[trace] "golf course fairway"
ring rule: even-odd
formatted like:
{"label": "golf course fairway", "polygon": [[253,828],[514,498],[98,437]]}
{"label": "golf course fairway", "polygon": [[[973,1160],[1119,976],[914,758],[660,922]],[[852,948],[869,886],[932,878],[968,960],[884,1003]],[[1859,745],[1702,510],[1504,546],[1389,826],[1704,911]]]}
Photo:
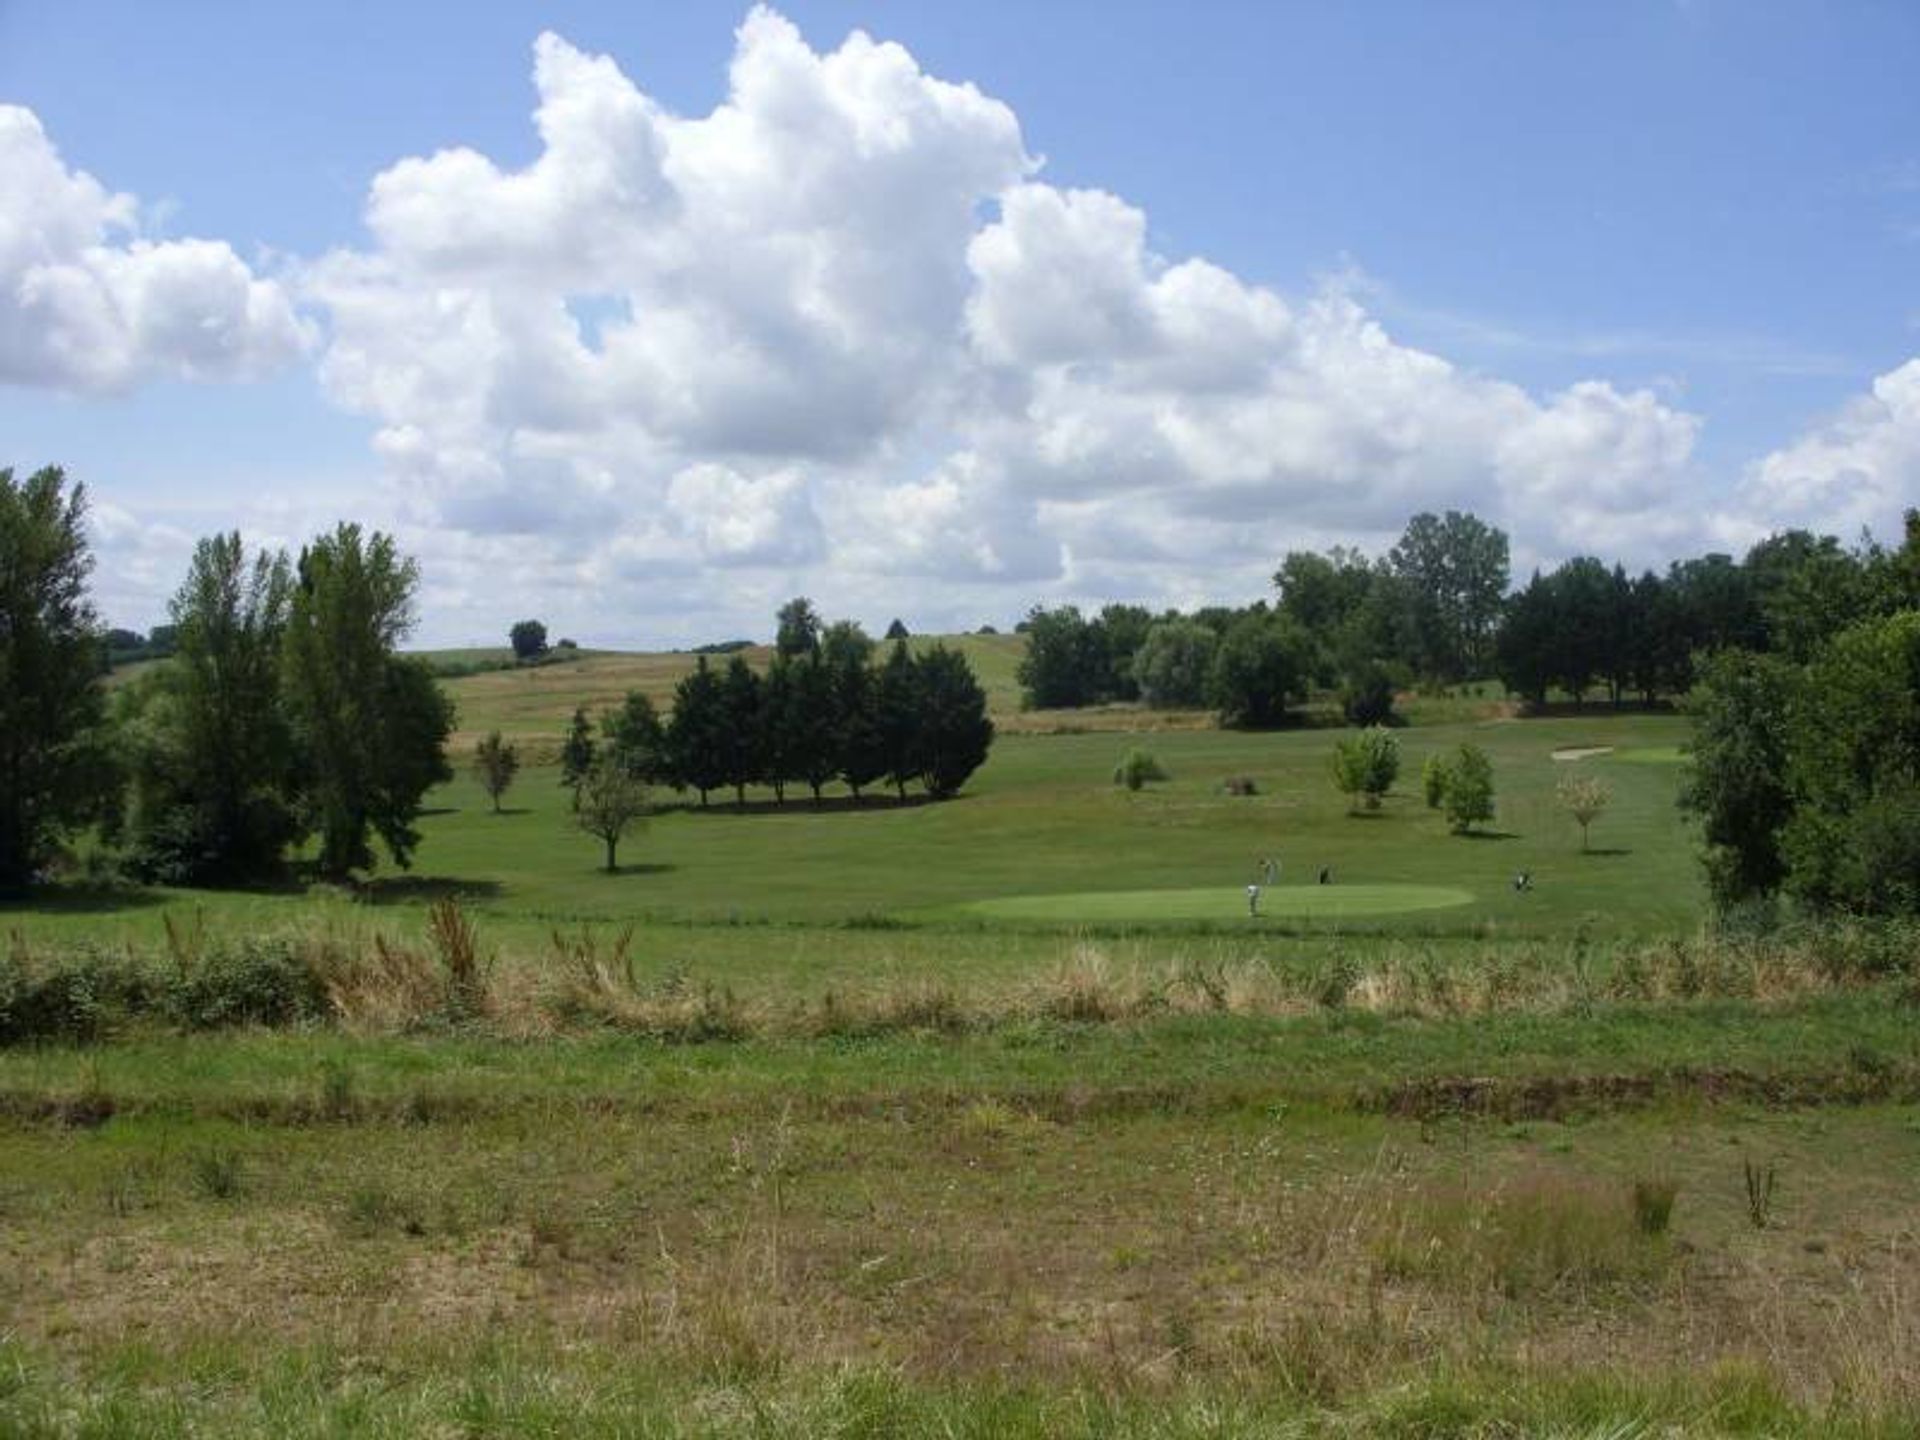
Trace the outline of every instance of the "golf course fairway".
{"label": "golf course fairway", "polygon": [[[1201,888],[1065,893],[1002,897],[974,902],[964,907],[970,913],[1008,919],[1072,922],[1216,920],[1247,916],[1246,887],[1217,886]],[[1373,884],[1288,885],[1262,888],[1258,911],[1262,918],[1329,919],[1380,915],[1445,908],[1469,903],[1474,897],[1466,890],[1443,886],[1383,883]]]}

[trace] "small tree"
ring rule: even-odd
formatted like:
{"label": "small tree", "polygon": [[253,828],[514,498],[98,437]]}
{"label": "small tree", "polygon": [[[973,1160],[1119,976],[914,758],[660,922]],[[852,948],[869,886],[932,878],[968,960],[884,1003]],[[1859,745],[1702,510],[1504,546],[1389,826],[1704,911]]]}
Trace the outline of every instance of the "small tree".
{"label": "small tree", "polygon": [[987,713],[986,695],[963,655],[938,644],[913,662],[919,704],[916,743],[921,763],[921,777],[929,796],[936,800],[950,798],[987,758],[995,728]]}
{"label": "small tree", "polygon": [[1558,800],[1581,827],[1583,853],[1589,849],[1589,825],[1604,812],[1612,798],[1611,791],[1599,777],[1568,775],[1557,784],[1556,791]]}
{"label": "small tree", "polygon": [[648,810],[648,793],[644,784],[635,778],[613,756],[601,756],[587,772],[576,793],[575,824],[580,830],[601,840],[605,848],[605,869],[608,874],[617,873],[617,852],[620,842],[635,825],[643,820]]}
{"label": "small tree", "polygon": [[1437,752],[1428,756],[1422,767],[1421,779],[1423,800],[1429,809],[1439,809],[1444,805],[1449,777],[1449,765],[1445,756]]}
{"label": "small tree", "polygon": [[534,660],[545,654],[548,648],[546,626],[538,620],[522,620],[511,627],[509,638],[516,660],[523,662]]}
{"label": "small tree", "polygon": [[1378,809],[1382,798],[1391,788],[1399,773],[1399,752],[1396,738],[1383,727],[1373,726],[1337,742],[1332,767],[1336,787],[1349,797],[1350,807],[1359,804],[1369,811]]}
{"label": "small tree", "polygon": [[781,657],[791,658],[813,654],[820,648],[822,622],[810,599],[803,596],[794,598],[780,607],[777,613],[776,651]]}
{"label": "small tree", "polygon": [[889,641],[905,640],[909,638],[910,632],[902,620],[896,617],[890,623],[885,633],[885,639]]}
{"label": "small tree", "polygon": [[495,814],[501,813],[501,798],[512,783],[519,767],[519,757],[516,745],[504,740],[500,731],[496,730],[489,733],[476,747],[474,763],[475,774],[491,799]]}
{"label": "small tree", "polygon": [[1113,772],[1113,780],[1115,784],[1124,786],[1129,792],[1138,792],[1149,782],[1166,780],[1170,777],[1151,752],[1135,746],[1127,751]]}
{"label": "small tree", "polygon": [[1450,826],[1455,833],[1466,833],[1473,825],[1494,819],[1494,783],[1491,762],[1484,751],[1470,744],[1462,744],[1446,768],[1444,807]]}
{"label": "small tree", "polygon": [[577,809],[579,787],[595,761],[596,748],[592,729],[585,706],[577,706],[573,715],[569,731],[561,751],[561,784],[574,792],[574,801]]}

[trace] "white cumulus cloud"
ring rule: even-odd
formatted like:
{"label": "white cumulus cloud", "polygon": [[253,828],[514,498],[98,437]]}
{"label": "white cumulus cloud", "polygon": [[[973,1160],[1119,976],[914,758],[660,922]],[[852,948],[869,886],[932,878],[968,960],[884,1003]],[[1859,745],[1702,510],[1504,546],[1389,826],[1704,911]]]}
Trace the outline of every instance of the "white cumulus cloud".
{"label": "white cumulus cloud", "polygon": [[307,333],[283,287],[257,275],[224,242],[194,239],[157,241],[141,237],[135,198],[109,191],[90,175],[66,166],[32,110],[0,104],[0,382],[90,392],[118,390],[158,376],[211,380],[256,377],[296,357]]}

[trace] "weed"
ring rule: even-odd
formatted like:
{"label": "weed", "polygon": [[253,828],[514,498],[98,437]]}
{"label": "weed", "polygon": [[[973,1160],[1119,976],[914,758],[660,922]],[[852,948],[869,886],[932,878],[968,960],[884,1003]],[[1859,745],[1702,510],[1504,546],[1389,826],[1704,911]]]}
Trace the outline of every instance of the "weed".
{"label": "weed", "polygon": [[244,1173],[241,1154],[231,1147],[217,1146],[196,1152],[191,1158],[191,1172],[195,1188],[206,1197],[218,1200],[231,1200],[239,1197],[244,1188]]}
{"label": "weed", "polygon": [[1743,1160],[1743,1173],[1747,1216],[1754,1229],[1765,1229],[1771,1222],[1777,1178],[1775,1165],[1769,1164],[1763,1168],[1749,1158]]}
{"label": "weed", "polygon": [[438,959],[445,982],[447,1010],[455,1018],[467,1018],[483,1014],[487,1006],[487,972],[479,954],[476,930],[455,899],[446,895],[429,907],[427,929],[429,942]]}
{"label": "weed", "polygon": [[1665,1177],[1635,1180],[1631,1188],[1631,1203],[1636,1228],[1643,1234],[1651,1237],[1665,1234],[1669,1228],[1679,1186],[1675,1180]]}

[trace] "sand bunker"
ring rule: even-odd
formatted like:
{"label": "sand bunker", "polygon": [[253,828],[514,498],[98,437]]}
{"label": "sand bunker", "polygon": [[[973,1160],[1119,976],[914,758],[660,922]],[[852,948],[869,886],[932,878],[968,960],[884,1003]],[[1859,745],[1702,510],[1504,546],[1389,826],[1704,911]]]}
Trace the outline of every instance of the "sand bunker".
{"label": "sand bunker", "polygon": [[1562,747],[1551,752],[1551,758],[1557,762],[1565,762],[1578,761],[1586,758],[1613,753],[1614,746],[1587,746],[1583,747]]}

